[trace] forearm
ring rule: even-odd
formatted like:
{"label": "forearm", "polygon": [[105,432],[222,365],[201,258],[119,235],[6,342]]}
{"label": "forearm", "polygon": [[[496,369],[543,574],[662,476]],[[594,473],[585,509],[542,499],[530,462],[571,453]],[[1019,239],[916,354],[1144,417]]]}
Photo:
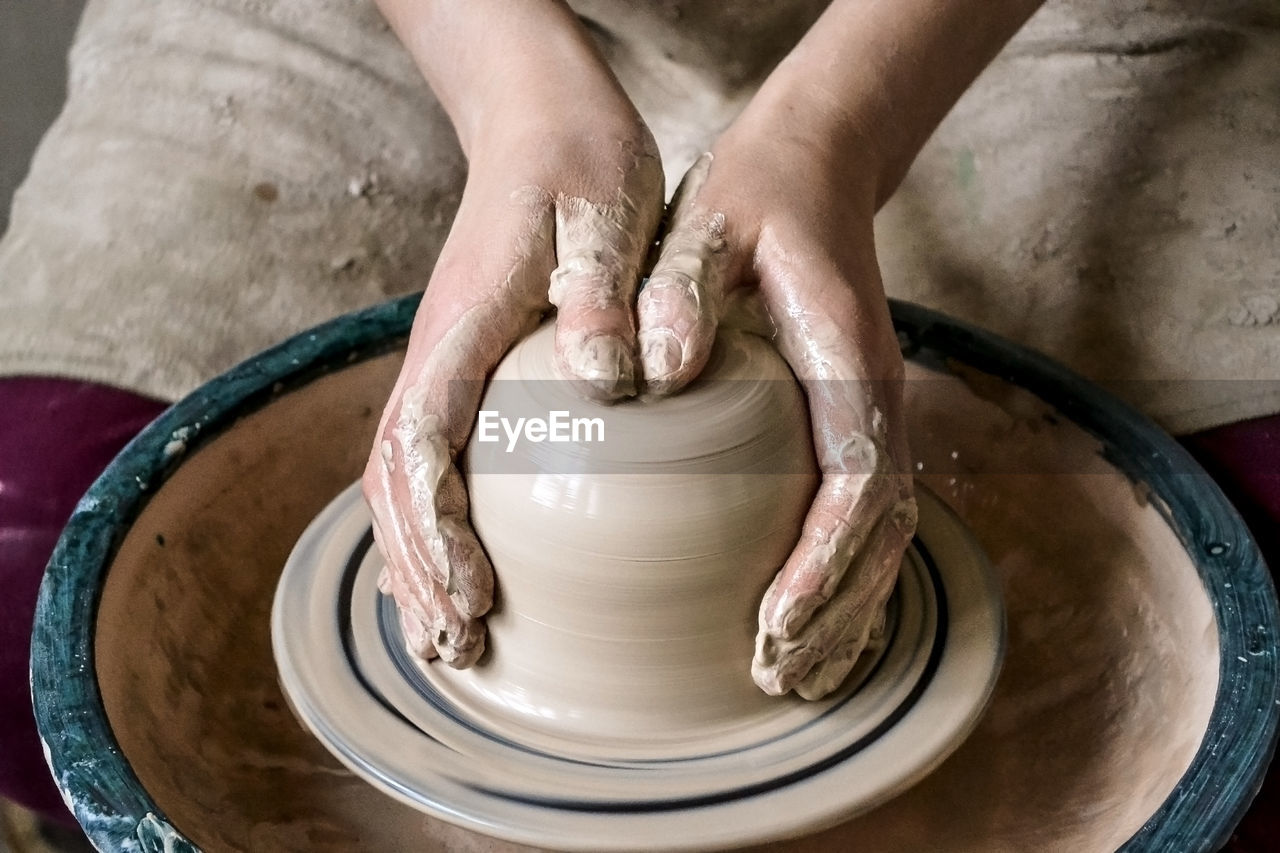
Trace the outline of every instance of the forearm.
{"label": "forearm", "polygon": [[822,144],[860,153],[852,168],[872,172],[870,189],[877,206],[891,195],[924,142],[969,85],[1043,0],[836,0],[768,80],[758,99],[772,113],[790,116]]}
{"label": "forearm", "polygon": [[593,103],[606,103],[613,107],[628,101],[589,36],[569,7],[558,0],[375,0],[452,119],[464,151],[471,157],[476,141],[508,131],[513,121],[525,119],[554,121],[589,112]]}

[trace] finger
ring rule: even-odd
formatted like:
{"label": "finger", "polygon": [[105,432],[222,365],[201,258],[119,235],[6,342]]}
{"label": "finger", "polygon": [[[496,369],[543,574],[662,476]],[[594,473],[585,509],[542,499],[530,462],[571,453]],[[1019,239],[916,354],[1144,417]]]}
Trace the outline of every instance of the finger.
{"label": "finger", "polygon": [[[400,606],[397,602],[397,613],[406,645],[411,653],[424,660],[429,660],[438,656],[434,646],[430,641],[430,636],[425,624],[408,606]],[[385,563],[378,573],[377,586],[380,593],[394,598],[396,585],[392,579],[389,567]],[[382,546],[378,545],[381,553]]]}
{"label": "finger", "polygon": [[868,610],[866,616],[850,623],[849,629],[833,650],[815,664],[806,676],[792,687],[796,694],[807,700],[814,701],[824,698],[843,684],[864,653],[872,648],[873,640],[881,636],[884,630],[887,601]]}
{"label": "finger", "polygon": [[[437,656],[448,665],[457,668],[465,668],[475,663],[485,650],[485,633],[483,625],[477,620],[463,617],[456,610],[443,590],[433,580],[415,581],[413,574],[391,573],[391,593],[397,604],[402,630],[406,645],[411,652],[424,660],[429,660]],[[413,605],[423,593],[411,588],[420,585],[427,590],[426,594],[433,603],[424,609]],[[411,602],[409,606],[402,606],[403,601]]]}
{"label": "finger", "polygon": [[[408,542],[406,521],[385,498],[389,491],[376,491],[369,501],[373,519],[372,529],[375,543],[387,563],[379,577],[379,587],[384,594],[392,595],[401,611],[409,613],[417,622],[427,624],[434,620],[433,614],[434,604],[433,597],[428,590],[419,585],[412,585],[406,580],[418,574],[418,560],[413,545]],[[381,471],[366,472],[366,485],[370,476],[379,476]]]}
{"label": "finger", "polygon": [[[417,562],[409,557],[411,546],[404,543],[406,523],[385,500],[376,499],[370,501],[373,512],[373,532],[375,543],[387,562],[379,573],[378,582],[379,591],[394,598],[406,647],[412,654],[424,660],[429,660],[438,656],[432,637],[434,633],[448,628],[438,619],[434,586],[423,583]],[[461,626],[455,626],[455,634],[461,634]]]}
{"label": "finger", "polygon": [[562,197],[556,200],[556,269],[551,273],[549,299],[557,308],[555,348],[558,367],[587,397],[608,402],[635,395],[638,375],[635,322],[633,308],[642,263],[656,231],[660,210],[656,204],[639,207],[627,194],[621,193],[613,204],[597,204],[584,199]]}
{"label": "finger", "polygon": [[[844,579],[849,568],[877,530],[877,523],[892,504],[894,483],[874,468],[870,472],[849,474],[826,474],[806,516],[798,542],[781,570],[778,582],[764,600],[761,612],[762,625],[780,639],[791,639],[804,629],[815,612],[830,600]],[[872,579],[855,577],[849,580],[854,585],[870,583]],[[872,462],[880,469],[884,462]]]}
{"label": "finger", "polygon": [[[780,637],[761,621],[752,668],[753,678],[762,689],[773,695],[785,693],[804,681],[814,668],[834,654],[840,653],[827,672],[829,678],[840,677],[833,683],[810,683],[811,692],[829,692],[836,687],[851,668],[893,587],[904,544],[893,519],[887,518],[881,520],[870,547],[862,552],[847,574],[848,580],[804,629],[792,638]],[[821,681],[820,670],[814,681]],[[849,665],[839,672],[846,661]]]}
{"label": "finger", "polygon": [[647,388],[659,394],[675,393],[695,378],[705,366],[712,349],[724,299],[726,264],[724,215],[707,211],[697,203],[699,193],[711,170],[712,155],[704,154],[696,161],[682,181],[674,199],[670,225],[662,241],[660,255],[638,298],[639,343],[643,375]]}
{"label": "finger", "polygon": [[422,393],[412,390],[401,403],[401,414],[365,480],[376,479],[376,488],[366,488],[375,523],[375,537],[389,567],[381,581],[396,599],[409,648],[422,658],[431,658],[433,649],[450,666],[465,667],[477,660],[484,650],[484,629],[477,619],[492,605],[493,568],[466,520],[466,495],[436,417],[423,414]]}
{"label": "finger", "polygon": [[[379,577],[379,586],[396,601],[404,640],[409,651],[426,661],[438,656],[451,667],[464,668],[473,664],[483,654],[485,634],[483,626],[478,620],[466,617],[459,613],[442,587],[431,578],[426,577],[400,558],[403,549],[387,549],[380,541],[379,549],[388,555],[388,564]],[[374,532],[376,541],[382,537],[381,527],[375,523]]]}
{"label": "finger", "polygon": [[434,645],[431,641],[431,633],[425,624],[407,609],[397,608],[398,617],[405,644],[410,653],[423,660],[428,661],[439,656]]}
{"label": "finger", "polygon": [[[400,575],[402,584],[416,592],[420,607],[434,607],[435,588],[442,589],[463,617],[478,617],[488,610],[492,599],[492,573],[485,554],[466,521],[466,494],[443,437],[433,426],[416,422],[418,404],[411,399],[404,407],[392,434],[403,446],[397,466],[393,442],[383,441],[382,462],[366,474],[366,485],[373,477],[378,481],[368,500],[374,516],[375,537],[395,576]],[[432,588],[419,583],[424,576],[434,581]],[[440,468],[438,477],[428,469]]]}
{"label": "finger", "polygon": [[[430,640],[430,632],[427,626],[433,618],[423,603],[405,593],[403,585],[399,581],[397,572],[387,563],[379,572],[378,587],[381,593],[392,597],[396,604],[397,614],[405,644],[410,653],[424,660],[429,660],[438,656]],[[386,553],[378,523],[375,518],[373,529],[375,543],[381,552]]]}
{"label": "finger", "polygon": [[[407,507],[413,515],[405,523],[405,550],[412,554],[430,579],[447,594],[454,608],[464,617],[478,617],[488,611],[492,600],[492,567],[468,521],[469,505],[462,476],[454,464],[455,451],[451,448],[442,417],[429,404],[429,385],[409,390],[403,398],[400,413],[392,434],[399,447],[403,481],[407,489]],[[470,392],[462,390],[458,382],[450,390],[465,397],[463,404],[470,410],[473,406]],[[387,482],[388,492],[395,488],[389,472]]]}
{"label": "finger", "polygon": [[[423,660],[429,660],[438,656],[430,638],[430,631],[427,626],[434,620],[427,603],[408,593],[399,578],[405,573],[403,568],[394,569],[389,562],[379,571],[378,588],[381,593],[392,597],[396,604],[398,618],[406,646],[410,653]],[[397,552],[388,549],[376,514],[373,527],[374,538],[380,552],[394,556]]]}

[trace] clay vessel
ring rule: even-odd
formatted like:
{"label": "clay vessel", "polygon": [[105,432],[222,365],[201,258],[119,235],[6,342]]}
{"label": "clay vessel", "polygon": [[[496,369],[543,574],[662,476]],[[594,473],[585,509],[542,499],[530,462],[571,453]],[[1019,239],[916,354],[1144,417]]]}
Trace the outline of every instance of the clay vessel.
{"label": "clay vessel", "polygon": [[[489,650],[476,668],[462,673],[431,665],[423,669],[439,689],[470,712],[521,729],[521,739],[563,739],[559,747],[615,755],[671,754],[685,744],[700,750],[765,716],[785,713],[795,701],[765,696],[751,681],[750,666],[759,600],[794,545],[818,481],[804,396],[786,364],[769,342],[748,333],[722,332],[703,376],[680,396],[603,405],[581,399],[553,365],[553,327],[547,325],[513,349],[496,370],[480,408],[490,428],[474,430],[465,458],[473,524],[494,565],[499,587],[498,603],[489,619]],[[549,423],[547,438],[516,430],[520,417]]]}

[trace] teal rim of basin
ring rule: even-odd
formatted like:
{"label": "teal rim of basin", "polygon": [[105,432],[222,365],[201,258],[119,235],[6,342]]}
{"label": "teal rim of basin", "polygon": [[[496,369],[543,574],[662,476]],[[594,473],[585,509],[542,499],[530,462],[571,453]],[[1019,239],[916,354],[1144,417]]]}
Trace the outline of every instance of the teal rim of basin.
{"label": "teal rim of basin", "polygon": [[[101,850],[195,852],[198,848],[173,827],[133,773],[111,731],[97,683],[94,656],[95,616],[106,573],[121,539],[150,496],[189,453],[244,415],[318,376],[404,345],[420,293],[346,315],[295,337],[214,379],[166,411],[123,450],[80,502],[57,545],[40,588],[32,643],[31,680],[36,720],[55,781],[91,841]],[[1219,684],[1208,727],[1192,763],[1159,809],[1120,849],[1127,851],[1203,850],[1222,847],[1256,795],[1275,747],[1280,709],[1280,664],[1275,653],[1280,615],[1270,574],[1249,531],[1217,486],[1178,443],[1135,409],[1040,354],[917,305],[895,301],[890,304],[904,356],[933,363],[953,359],[1027,389],[1095,437],[1110,463],[1161,499],[1155,503],[1192,558],[1213,606],[1219,633]]]}

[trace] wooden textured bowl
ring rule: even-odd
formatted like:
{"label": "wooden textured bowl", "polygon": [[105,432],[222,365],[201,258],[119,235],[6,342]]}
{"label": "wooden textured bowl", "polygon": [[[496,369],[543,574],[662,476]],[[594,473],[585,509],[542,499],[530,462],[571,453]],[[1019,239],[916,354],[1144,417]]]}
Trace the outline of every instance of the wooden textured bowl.
{"label": "wooden textured bowl", "polygon": [[[916,307],[898,304],[893,310],[909,365],[909,417],[919,476],[969,525],[1002,575],[1008,622],[1006,663],[989,708],[971,738],[924,781],[854,821],[782,846],[794,849],[931,850],[1200,850],[1223,844],[1260,784],[1277,732],[1276,596],[1265,567],[1241,520],[1202,470],[1165,433],[1115,399],[1034,353]],[[31,661],[37,718],[55,779],[92,841],[103,850],[374,850],[515,849],[446,825],[396,802],[347,772],[295,722],[277,686],[268,630],[272,593],[292,544],[315,514],[359,475],[417,300],[405,299],[339,319],[259,356],[207,385],[168,411],[122,453],[80,504],[57,548],[41,590]]]}

